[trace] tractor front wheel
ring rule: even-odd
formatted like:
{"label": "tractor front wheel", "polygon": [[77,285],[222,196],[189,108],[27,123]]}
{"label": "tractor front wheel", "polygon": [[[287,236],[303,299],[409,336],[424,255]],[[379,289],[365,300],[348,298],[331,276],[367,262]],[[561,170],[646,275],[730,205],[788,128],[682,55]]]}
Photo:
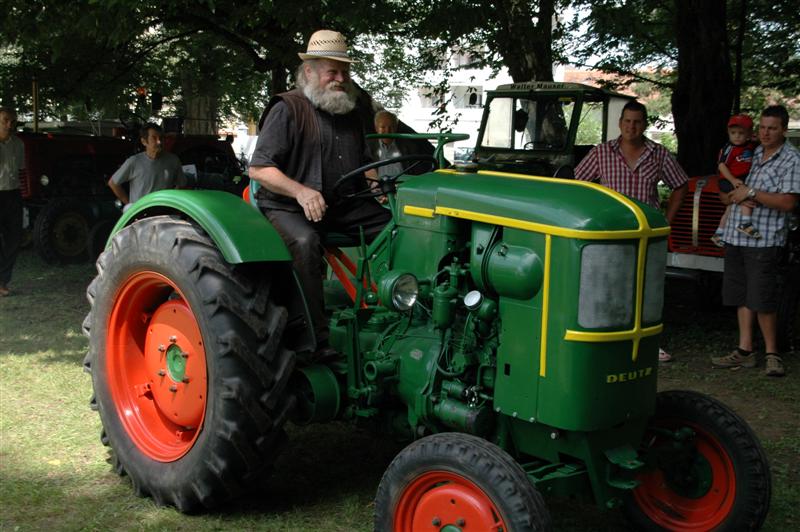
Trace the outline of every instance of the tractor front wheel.
{"label": "tractor front wheel", "polygon": [[128,474],[137,493],[185,512],[214,507],[242,491],[248,481],[256,479],[275,458],[290,404],[284,391],[294,363],[294,354],[283,347],[282,338],[288,311],[275,302],[271,287],[278,281],[273,270],[247,265],[234,266],[226,263],[211,239],[193,224],[168,215],[141,220],[118,232],[97,261],[98,274],[87,290],[92,309],[83,326],[90,339],[90,351],[84,364],[92,375],[95,397],[92,404],[99,412],[103,428],[102,442],[111,446],[113,463],[118,474]]}
{"label": "tractor front wheel", "polygon": [[759,530],[764,521],[769,507],[771,492],[770,470],[764,451],[747,423],[724,404],[703,394],[689,391],[666,391],[658,394],[656,412],[645,435],[642,451],[651,467],[638,476],[640,484],[627,499],[624,512],[636,527],[643,530],[728,531]]}
{"label": "tractor front wheel", "polygon": [[416,441],[399,453],[383,475],[376,495],[375,531],[411,532],[417,530],[492,531],[542,531],[552,529],[550,517],[541,496],[518,464],[504,451],[495,445],[475,436],[457,433],[440,433]]}

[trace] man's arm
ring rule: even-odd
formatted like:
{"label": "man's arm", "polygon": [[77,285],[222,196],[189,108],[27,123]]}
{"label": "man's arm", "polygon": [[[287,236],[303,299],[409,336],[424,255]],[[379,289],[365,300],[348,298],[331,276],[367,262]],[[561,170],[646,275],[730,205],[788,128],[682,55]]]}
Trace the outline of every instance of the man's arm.
{"label": "man's arm", "polygon": [[673,190],[669,198],[666,210],[666,217],[669,224],[672,226],[673,220],[683,201],[688,190],[688,183],[684,183],[684,184],[674,189]]}
{"label": "man's arm", "polygon": [[[800,194],[790,193],[775,193],[759,190],[745,186],[742,186],[735,189],[728,195],[729,199],[734,202],[740,204],[748,200],[752,200],[765,207],[785,212],[792,211],[796,205]],[[751,189],[755,192],[755,196],[748,196]]]}
{"label": "man's arm", "polygon": [[129,204],[129,197],[127,193],[124,188],[120,185],[114,182],[113,177],[109,179],[108,184],[115,196],[121,201],[123,205]]}
{"label": "man's arm", "polygon": [[249,177],[259,183],[273,193],[294,198],[303,209],[307,219],[313,222],[317,222],[321,220],[325,213],[327,206],[321,193],[294,180],[289,177],[276,167],[253,166],[249,167]]}
{"label": "man's arm", "polygon": [[600,179],[599,170],[599,164],[597,151],[599,147],[595,146],[589,152],[577,166],[576,166],[574,171],[575,179],[583,181],[596,181]]}
{"label": "man's arm", "polygon": [[123,205],[128,205],[130,202],[129,193],[122,187],[122,183],[129,181],[132,163],[135,156],[125,160],[120,167],[111,177],[108,182],[108,185],[116,197],[121,201]]}

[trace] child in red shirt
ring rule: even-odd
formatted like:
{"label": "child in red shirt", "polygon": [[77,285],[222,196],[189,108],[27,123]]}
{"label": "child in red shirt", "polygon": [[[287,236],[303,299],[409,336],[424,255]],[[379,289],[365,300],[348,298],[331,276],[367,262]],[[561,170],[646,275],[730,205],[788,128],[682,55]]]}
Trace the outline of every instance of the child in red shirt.
{"label": "child in red shirt", "polygon": [[[753,124],[752,119],[746,115],[734,115],[729,119],[728,126],[729,141],[720,152],[718,169],[720,173],[719,187],[722,192],[730,192],[733,188],[744,185],[751,166],[755,143],[751,141],[752,128]],[[741,205],[742,215],[742,223],[735,229],[755,239],[761,238],[761,235],[752,223],[752,208]],[[719,226],[711,238],[715,245],[723,248],[722,234],[731,206],[729,205],[721,218]]]}

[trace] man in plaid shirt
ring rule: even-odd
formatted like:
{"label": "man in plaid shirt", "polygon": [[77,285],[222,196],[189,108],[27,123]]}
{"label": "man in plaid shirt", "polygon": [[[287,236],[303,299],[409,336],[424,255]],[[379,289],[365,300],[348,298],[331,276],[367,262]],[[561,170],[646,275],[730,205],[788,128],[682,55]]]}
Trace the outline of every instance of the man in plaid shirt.
{"label": "man in plaid shirt", "polygon": [[644,133],[647,126],[647,111],[644,105],[636,101],[630,101],[623,108],[619,122],[620,134],[618,138],[594,147],[575,169],[576,180],[598,181],[603,185],[658,209],[659,199],[657,185],[661,180],[672,189],[666,212],[666,219],[671,223],[687,191],[688,177],[665,148],[645,137]]}
{"label": "man in plaid shirt", "polygon": [[[661,181],[665,182],[672,190],[668,203],[666,213],[667,222],[671,223],[688,189],[688,177],[664,147],[643,136],[647,125],[647,111],[645,106],[637,101],[630,101],[623,108],[619,121],[620,135],[617,139],[595,146],[578,165],[575,170],[576,179],[587,181],[598,181],[603,185],[655,208],[660,208],[657,185]],[[666,363],[672,361],[672,355],[659,348],[659,363]]]}
{"label": "man in plaid shirt", "polygon": [[[756,147],[750,172],[745,184],[722,196],[723,201],[734,203],[724,229],[723,239],[726,245],[723,281],[723,303],[737,307],[739,346],[726,356],[712,357],[712,366],[721,368],[742,367],[752,368],[758,364],[753,350],[753,326],[757,321],[765,342],[766,358],[766,375],[771,376],[782,376],[786,373],[781,359],[777,353],[777,336],[778,276],[779,262],[787,241],[790,215],[800,198],[800,152],[784,139],[789,119],[787,110],[782,106],[770,106],[762,111],[759,127],[760,146]],[[742,218],[741,205],[753,206],[753,223],[764,228],[761,239],[753,239],[735,230]]]}

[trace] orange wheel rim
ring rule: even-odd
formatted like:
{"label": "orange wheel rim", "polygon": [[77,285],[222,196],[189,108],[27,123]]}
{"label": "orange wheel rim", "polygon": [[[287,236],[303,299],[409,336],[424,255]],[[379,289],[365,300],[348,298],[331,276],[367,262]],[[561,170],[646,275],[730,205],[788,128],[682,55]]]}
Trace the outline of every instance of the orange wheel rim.
{"label": "orange wheel rim", "polygon": [[194,314],[177,286],[164,276],[155,272],[138,272],[127,279],[118,292],[109,320],[106,341],[107,378],[110,394],[124,429],[139,450],[154,461],[167,462],[179,459],[192,448],[201,430],[207,402],[207,379],[206,358],[202,336]]}
{"label": "orange wheel rim", "polygon": [[448,526],[464,531],[489,531],[508,530],[495,504],[486,493],[473,482],[457,474],[447,471],[430,471],[416,478],[404,489],[398,501],[395,512],[393,531],[398,532],[437,531]]}
{"label": "orange wheel rim", "polygon": [[[735,471],[730,457],[716,438],[701,427],[692,423],[672,421],[667,428],[673,429],[683,426],[689,426],[695,433],[695,441],[698,453],[706,461],[711,472],[710,485],[702,496],[691,497],[680,494],[670,486],[668,480],[661,469],[653,469],[639,476],[640,485],[633,492],[634,499],[643,512],[656,524],[666,529],[695,530],[711,530],[722,524],[729,515],[733,506],[736,493],[736,484]],[[663,442],[657,435],[651,445],[656,446]]]}

